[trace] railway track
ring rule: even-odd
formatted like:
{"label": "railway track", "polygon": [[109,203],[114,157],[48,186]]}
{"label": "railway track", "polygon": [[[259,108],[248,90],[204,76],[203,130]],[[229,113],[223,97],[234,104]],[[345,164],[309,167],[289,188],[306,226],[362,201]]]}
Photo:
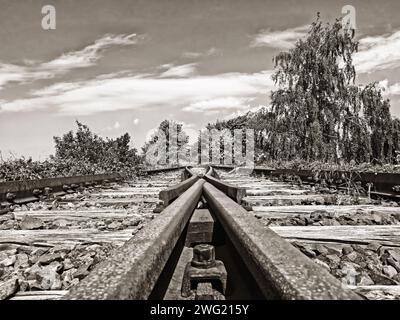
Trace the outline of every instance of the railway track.
{"label": "railway track", "polygon": [[[59,226],[31,232],[50,232],[46,242],[44,238],[29,239],[30,231],[24,233],[25,242],[46,250],[37,260],[31,259],[37,252],[27,252],[30,272],[34,264],[45,270],[55,268],[62,280],[61,291],[58,287],[43,291],[22,290],[11,295],[11,299],[154,299],[177,300],[288,299],[398,299],[400,295],[397,281],[400,241],[400,209],[392,200],[373,200],[368,197],[345,195],[340,189],[314,183],[300,183],[299,177],[275,177],[270,171],[260,172],[268,175],[249,176],[238,170],[229,171],[221,169],[181,168],[174,171],[152,170],[146,178],[116,183],[110,182],[75,193],[70,192],[53,201],[47,200],[28,205],[32,209],[14,208],[13,220],[19,227],[25,217],[24,212],[50,226],[58,219],[71,221],[73,227],[69,237],[55,235],[62,230]],[[10,252],[17,257],[12,266],[26,275],[26,266],[16,262],[27,245],[20,240],[7,239]],[[76,256],[96,262],[87,267],[86,263],[78,263],[69,269],[64,266],[76,252]],[[49,261],[68,244],[76,245],[61,258]],[[19,230],[0,230],[2,244],[5,235],[15,236]],[[95,244],[107,249],[104,254],[93,255]],[[77,280],[65,281],[65,272],[80,275]],[[24,280],[16,280],[20,288]],[[34,280],[42,279],[42,272]]]}
{"label": "railway track", "polygon": [[243,195],[243,189],[228,185],[217,179],[211,169],[206,175],[197,176],[193,171],[185,169],[186,180],[167,191],[175,198],[179,189],[180,196],[162,209],[160,216],[149,224],[147,229],[138,233],[106,260],[101,263],[78,285],[72,288],[64,299],[148,299],[185,300],[266,299],[356,299],[361,298],[350,290],[343,289],[341,283],[320,266],[314,263],[286,241],[273,232],[265,228],[241,206],[237,203]]}
{"label": "railway track", "polygon": [[[70,288],[77,284],[101,261],[108,257],[111,252],[122,245],[157,215],[152,211],[162,201],[157,197],[160,191],[180,181],[179,171],[167,171],[123,181],[100,180],[96,182],[96,176],[87,176],[79,185],[75,183],[71,184],[69,179],[44,179],[43,184],[30,182],[24,184],[19,182],[5,184],[9,192],[3,192],[2,211],[0,218],[0,299],[25,300],[59,299],[67,293]],[[44,196],[44,190],[50,186],[55,190]],[[6,202],[6,197],[15,199]],[[99,178],[116,178],[107,176]]]}

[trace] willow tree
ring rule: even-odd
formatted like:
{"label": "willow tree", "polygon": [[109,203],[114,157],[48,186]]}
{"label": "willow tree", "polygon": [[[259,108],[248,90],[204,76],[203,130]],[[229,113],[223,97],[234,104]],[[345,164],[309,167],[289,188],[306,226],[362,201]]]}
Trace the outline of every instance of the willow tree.
{"label": "willow tree", "polygon": [[339,128],[343,127],[343,120],[346,109],[354,98],[349,88],[354,82],[356,74],[352,61],[352,54],[357,51],[358,43],[353,39],[353,35],[342,28],[342,23],[337,19],[334,24],[324,24],[318,19],[312,23],[306,38],[298,40],[295,47],[287,52],[282,52],[274,58],[276,71],[272,78],[280,88],[272,94],[272,111],[275,116],[274,129],[278,143],[276,147],[282,149],[276,154],[280,158],[290,158],[298,155],[307,160],[336,160],[341,156],[340,152],[341,134]]}
{"label": "willow tree", "polygon": [[310,161],[339,162],[339,160],[360,162],[389,163],[400,162],[400,120],[391,118],[389,101],[383,97],[381,88],[375,83],[359,86],[355,84],[356,73],[351,56],[358,50],[358,43],[354,38],[354,33],[343,27],[339,18],[332,24],[323,24],[318,17],[311,25],[306,38],[298,40],[293,48],[286,52],[279,53],[274,59],[276,70],[272,77],[279,88],[271,94],[271,107],[211,125],[217,128],[255,128],[256,148],[272,160],[287,160],[298,159]]}

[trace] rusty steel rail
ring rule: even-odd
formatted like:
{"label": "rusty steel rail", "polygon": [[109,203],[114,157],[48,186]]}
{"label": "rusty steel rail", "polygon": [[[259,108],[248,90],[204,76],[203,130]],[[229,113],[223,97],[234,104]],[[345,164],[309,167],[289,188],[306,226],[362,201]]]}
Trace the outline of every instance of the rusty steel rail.
{"label": "rusty steel rail", "polygon": [[199,178],[198,176],[193,174],[187,167],[184,172],[187,172],[187,175],[193,175],[190,177],[178,184],[165,189],[160,191],[159,195],[159,199],[163,202],[161,207],[159,207],[154,211],[158,211],[161,210],[165,208],[176,199],[183,193],[193,185]]}
{"label": "rusty steel rail", "polygon": [[187,166],[182,173],[182,182],[178,184],[165,189],[159,192],[159,198],[162,202],[162,204],[158,204],[153,211],[155,213],[159,213],[161,212],[176,199],[183,193],[193,185],[199,178],[199,177],[192,172]]}
{"label": "rusty steel rail", "polygon": [[190,167],[185,167],[185,168],[182,173],[181,176],[181,181],[183,181],[190,178],[191,177],[192,177],[196,175],[192,170],[191,172]]}
{"label": "rusty steel rail", "polygon": [[19,181],[9,181],[0,183],[0,201],[5,201],[10,199],[7,199],[7,194],[14,194],[13,198],[17,199],[27,197],[31,197],[33,196],[32,192],[35,190],[42,192],[46,188],[51,188],[53,192],[62,190],[64,186],[78,185],[90,183],[96,183],[108,180],[108,181],[121,179],[121,175],[118,173],[114,173],[110,174],[103,174],[89,175],[65,177],[61,177],[40,179]]}
{"label": "rusty steel rail", "polygon": [[[267,168],[258,166],[253,167],[255,168],[249,168],[247,167],[247,169],[250,170],[255,173],[270,176],[274,174],[276,170],[271,168]],[[211,165],[213,168],[227,170],[232,170],[236,168],[242,168],[232,165],[224,165],[216,164],[218,165],[213,164]],[[246,167],[242,167],[245,168],[246,168]]]}
{"label": "rusty steel rail", "polygon": [[151,174],[163,172],[178,170],[187,168],[185,167],[187,166],[174,166],[176,167],[171,167],[159,168],[153,169],[143,170],[144,173]]}
{"label": "rusty steel rail", "polygon": [[335,278],[324,268],[314,263],[289,243],[270,229],[262,227],[255,218],[248,215],[247,211],[211,184],[206,182],[203,187],[203,193],[208,204],[227,234],[257,282],[266,299],[308,299],[340,300],[347,299],[361,299],[358,295],[348,290],[343,289],[341,282]]}
{"label": "rusty steel rail", "polygon": [[245,197],[246,193],[246,189],[242,187],[238,187],[219,180],[217,175],[215,171],[210,165],[209,168],[205,176],[204,177],[205,180],[213,185],[223,192],[229,197],[235,201],[239,204],[241,204],[243,198]]}
{"label": "rusty steel rail", "polygon": [[135,237],[125,243],[122,247],[117,249],[109,258],[97,265],[93,271],[67,294],[63,299],[113,299],[148,299],[155,285],[191,216],[201,196],[204,180],[199,180],[163,211],[162,215],[150,222],[148,226],[137,233]]}

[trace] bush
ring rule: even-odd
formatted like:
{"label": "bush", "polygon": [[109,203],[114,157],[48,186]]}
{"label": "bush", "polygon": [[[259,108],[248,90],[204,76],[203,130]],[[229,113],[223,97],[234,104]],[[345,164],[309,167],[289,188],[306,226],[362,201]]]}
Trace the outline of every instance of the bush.
{"label": "bush", "polygon": [[65,134],[61,137],[54,137],[56,153],[47,160],[43,161],[34,161],[30,158],[0,160],[0,182],[9,181],[46,178],[49,177],[83,175],[118,172],[125,176],[131,176],[136,174],[138,165],[140,160],[135,148],[130,148],[130,135],[126,133],[120,137],[115,139],[105,139],[95,134],[85,125],[77,121],[78,128],[76,132],[71,131]]}
{"label": "bush", "polygon": [[115,139],[104,139],[95,134],[90,131],[89,127],[77,121],[78,130],[75,134],[71,131],[66,134],[62,137],[54,137],[56,153],[51,159],[56,162],[60,169],[64,171],[69,170],[69,174],[89,174],[109,172],[119,172],[123,174],[132,174],[136,172],[136,167],[139,162],[139,157],[136,149],[129,147],[130,139],[130,135],[126,133],[120,137]]}

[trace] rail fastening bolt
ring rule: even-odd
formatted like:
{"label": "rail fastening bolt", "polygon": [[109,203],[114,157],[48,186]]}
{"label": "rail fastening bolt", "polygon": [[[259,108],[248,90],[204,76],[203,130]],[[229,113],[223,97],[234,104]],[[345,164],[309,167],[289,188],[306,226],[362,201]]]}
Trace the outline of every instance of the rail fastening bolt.
{"label": "rail fastening bolt", "polygon": [[190,264],[194,267],[202,269],[212,268],[216,265],[215,256],[215,249],[213,245],[207,244],[199,244],[194,247],[193,252],[193,258]]}

